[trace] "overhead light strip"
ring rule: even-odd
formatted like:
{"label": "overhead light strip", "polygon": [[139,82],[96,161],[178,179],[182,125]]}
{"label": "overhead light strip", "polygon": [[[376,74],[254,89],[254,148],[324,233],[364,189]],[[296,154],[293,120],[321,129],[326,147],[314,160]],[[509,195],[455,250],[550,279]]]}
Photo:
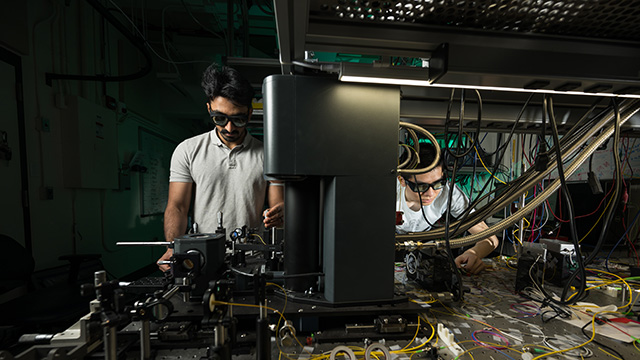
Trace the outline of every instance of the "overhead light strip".
{"label": "overhead light strip", "polygon": [[[340,74],[339,79],[346,82],[371,83],[379,84],[396,85],[416,86],[440,88],[453,88],[501,91],[525,93],[539,93],[569,95],[614,97],[625,98],[640,98],[640,94],[620,94],[597,92],[563,91],[540,89],[530,89],[506,87],[471,85],[432,83],[427,80],[426,72],[426,68],[404,69],[365,67],[358,64],[343,64]],[[424,77],[424,80],[418,80],[417,77]],[[403,77],[392,77],[399,74]],[[400,71],[404,71],[401,75]]]}

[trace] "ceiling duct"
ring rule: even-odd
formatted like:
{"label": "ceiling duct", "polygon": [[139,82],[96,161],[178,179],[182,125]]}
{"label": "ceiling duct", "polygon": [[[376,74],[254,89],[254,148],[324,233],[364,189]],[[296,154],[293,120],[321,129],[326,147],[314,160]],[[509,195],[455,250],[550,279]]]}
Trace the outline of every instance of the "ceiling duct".
{"label": "ceiling duct", "polygon": [[640,34],[634,16],[639,10],[630,2],[625,2],[509,1],[461,1],[455,2],[407,1],[314,0],[300,1],[274,0],[283,72],[287,72],[294,61],[303,61],[305,51],[319,51],[392,57],[430,58],[431,80],[434,84],[480,86],[494,86],[521,89],[541,89],[551,91],[570,91],[578,93],[640,94]]}
{"label": "ceiling duct", "polygon": [[566,92],[579,92],[593,94],[611,94],[640,95],[640,51],[627,52],[623,51],[604,53],[594,51],[597,47],[587,47],[569,52],[551,48],[546,50],[519,48],[500,48],[489,45],[478,46],[461,44],[441,44],[433,54],[430,60],[429,78],[433,84],[447,84],[551,91]]}

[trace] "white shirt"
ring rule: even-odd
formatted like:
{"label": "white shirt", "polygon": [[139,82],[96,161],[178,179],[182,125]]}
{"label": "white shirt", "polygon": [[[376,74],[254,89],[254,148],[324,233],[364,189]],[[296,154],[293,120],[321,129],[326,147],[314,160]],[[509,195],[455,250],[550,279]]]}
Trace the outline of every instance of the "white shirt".
{"label": "white shirt", "polygon": [[[407,188],[402,186],[399,180],[397,180],[396,205],[396,211],[403,211],[403,225],[396,225],[396,232],[402,234],[412,232],[420,232],[432,229],[429,223],[434,224],[444,215],[447,210],[447,204],[450,188],[448,182],[442,189],[431,204],[422,206],[424,212],[423,216],[422,210],[415,211],[410,209],[406,201],[405,190]],[[463,214],[469,205],[469,200],[456,185],[454,187],[451,209],[451,215],[456,218]],[[426,216],[428,223],[423,217]]]}

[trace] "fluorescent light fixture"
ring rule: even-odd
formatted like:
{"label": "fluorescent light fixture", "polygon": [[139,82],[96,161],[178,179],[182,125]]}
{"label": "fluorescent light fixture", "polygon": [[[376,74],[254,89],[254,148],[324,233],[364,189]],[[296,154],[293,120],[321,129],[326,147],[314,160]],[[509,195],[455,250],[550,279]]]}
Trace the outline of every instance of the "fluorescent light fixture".
{"label": "fluorescent light fixture", "polygon": [[341,63],[339,79],[346,82],[376,83],[381,84],[405,85],[420,86],[429,86],[428,74],[428,68],[397,66],[377,66],[368,64],[350,63]]}
{"label": "fluorescent light fixture", "polygon": [[618,97],[623,98],[640,98],[640,94],[622,94],[599,92],[565,91],[561,91],[546,89],[531,89],[507,87],[474,85],[431,83],[428,77],[428,68],[412,67],[382,67],[372,66],[368,64],[346,63],[342,63],[339,77],[340,81],[351,82],[370,83],[396,85],[419,86],[443,88],[475,89],[481,90],[504,91],[526,93],[540,93],[570,95],[593,96]]}

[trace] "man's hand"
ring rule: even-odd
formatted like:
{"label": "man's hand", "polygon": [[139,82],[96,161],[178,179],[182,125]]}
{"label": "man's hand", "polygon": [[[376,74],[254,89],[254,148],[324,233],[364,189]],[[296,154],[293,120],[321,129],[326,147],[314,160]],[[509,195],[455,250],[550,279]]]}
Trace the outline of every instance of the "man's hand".
{"label": "man's hand", "polygon": [[476,274],[482,271],[486,267],[484,263],[481,258],[479,258],[473,249],[469,249],[455,259],[455,263],[457,267],[470,274]]}
{"label": "man's hand", "polygon": [[265,228],[278,227],[283,225],[284,209],[283,203],[280,203],[270,208],[265,210],[263,214],[264,218],[263,223],[264,221]]}
{"label": "man's hand", "polygon": [[[169,248],[162,256],[162,257],[158,259],[158,262],[163,261],[169,261],[170,259],[173,255],[173,249],[171,249]],[[168,271],[170,268],[170,266],[168,265],[164,265],[158,264],[159,269],[164,272]]]}

